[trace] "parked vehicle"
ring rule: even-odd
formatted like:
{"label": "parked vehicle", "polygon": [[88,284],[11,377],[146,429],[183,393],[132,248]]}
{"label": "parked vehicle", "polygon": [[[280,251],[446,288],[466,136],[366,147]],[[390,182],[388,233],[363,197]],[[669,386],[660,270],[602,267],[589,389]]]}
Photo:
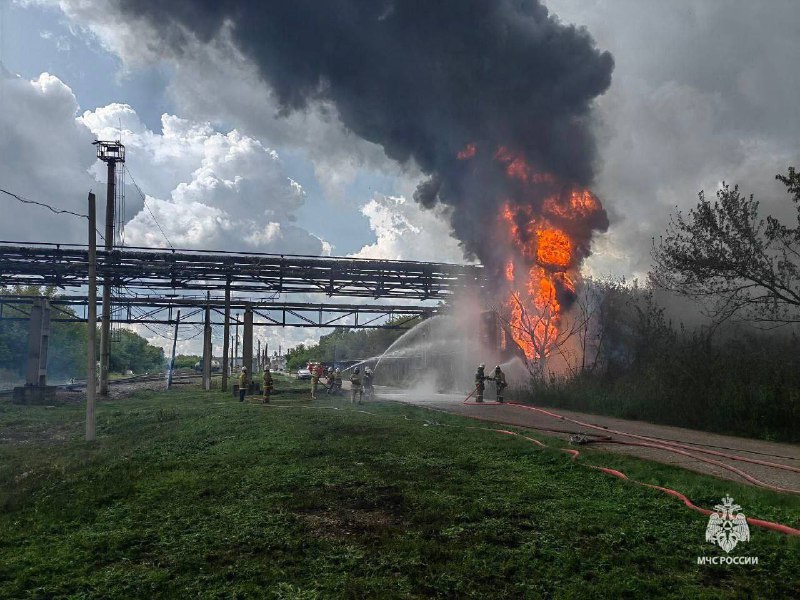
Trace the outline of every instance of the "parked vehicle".
{"label": "parked vehicle", "polygon": [[310,380],[311,378],[311,372],[309,369],[305,368],[299,368],[296,374],[296,379],[299,380]]}

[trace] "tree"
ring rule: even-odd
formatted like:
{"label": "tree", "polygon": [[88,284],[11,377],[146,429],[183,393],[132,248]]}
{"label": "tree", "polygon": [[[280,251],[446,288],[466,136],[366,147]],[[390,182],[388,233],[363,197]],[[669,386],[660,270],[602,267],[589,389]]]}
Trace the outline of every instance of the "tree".
{"label": "tree", "polygon": [[[48,359],[48,375],[50,379],[62,379],[82,375],[86,368],[86,346],[88,337],[85,324],[73,322],[60,322],[51,320]],[[29,324],[27,320],[17,321],[2,319],[0,323],[0,370],[4,371],[9,378],[24,377],[28,347]],[[56,298],[55,289],[35,286],[14,286],[9,288],[0,288],[1,293],[9,295]],[[8,302],[5,311],[8,316],[27,318],[30,314],[30,304],[22,302],[18,304]],[[76,316],[70,307],[60,307],[53,317]]]}
{"label": "tree", "polygon": [[739,192],[738,186],[731,187],[724,183],[713,203],[700,191],[698,205],[685,216],[681,211],[672,217],[663,241],[653,247],[652,256],[655,263],[650,277],[656,285],[705,302],[715,320],[720,322],[736,316],[763,327],[800,323],[800,175],[790,167],[786,176],[775,176],[786,186],[797,211],[797,226],[788,227],[772,216],[761,219],[758,213],[759,204],[752,196],[744,197]]}

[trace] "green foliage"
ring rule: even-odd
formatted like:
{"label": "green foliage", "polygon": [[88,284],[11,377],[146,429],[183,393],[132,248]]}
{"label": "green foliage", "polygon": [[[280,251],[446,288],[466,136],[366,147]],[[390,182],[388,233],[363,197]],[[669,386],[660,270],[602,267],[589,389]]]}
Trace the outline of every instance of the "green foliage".
{"label": "green foliage", "polygon": [[339,327],[329,334],[321,336],[319,343],[308,347],[301,344],[289,350],[287,354],[287,362],[289,369],[294,370],[304,366],[311,361],[327,362],[360,360],[380,355],[398,338],[409,328],[421,321],[417,318],[410,319],[406,316],[399,316],[389,320],[387,324],[401,324],[407,329],[352,329],[344,327]]}
{"label": "green foliage", "polygon": [[120,329],[116,334],[111,346],[111,354],[109,367],[112,372],[124,373],[128,370],[138,373],[142,373],[159,370],[164,366],[165,362],[164,352],[162,348],[150,345],[147,340],[134,332],[126,329]]}
{"label": "green foliage", "polygon": [[180,354],[175,356],[175,368],[193,368],[195,364],[201,361],[202,357],[197,355],[184,355]]}
{"label": "green foliage", "polygon": [[[75,377],[85,377],[86,369],[87,326],[82,323],[59,322],[54,320],[65,313],[76,315],[69,307],[59,307],[60,312],[51,311],[50,337],[48,351],[48,377],[53,380]],[[110,365],[111,372],[123,372],[130,370],[141,372],[160,369],[164,362],[163,350],[149,345],[144,338],[131,331],[123,329],[119,331],[119,341],[112,341]],[[0,370],[17,377],[24,377],[28,343],[28,320],[14,321],[2,319],[0,323]],[[56,297],[54,289],[33,286],[17,287],[3,289],[1,293],[15,295]],[[5,315],[27,317],[30,313],[30,305],[21,304],[4,307]],[[99,358],[99,331],[97,339]]]}
{"label": "green foliage", "polygon": [[597,326],[599,349],[596,359],[574,377],[533,383],[529,398],[537,404],[730,434],[800,443],[800,354],[796,350],[800,340],[795,332],[767,332],[740,327],[687,327],[670,322],[652,289],[633,286],[605,285]]}
{"label": "green foliage", "polygon": [[[580,461],[619,467],[637,479],[681,489],[703,506],[711,506],[728,492],[753,516],[797,525],[799,499],[639,460],[599,455],[586,449],[577,465],[561,452],[540,449],[523,440],[474,428],[474,421],[392,403],[370,405],[370,415],[336,403],[339,410],[279,409],[234,401],[227,395],[194,390],[144,394],[98,405],[98,442],[89,446],[82,441],[81,405],[48,409],[0,403],[0,426],[9,438],[28,442],[0,444],[0,598],[260,597],[273,598],[653,598],[795,598],[800,541],[755,527],[744,552],[760,557],[759,566],[697,567],[695,557],[723,552],[703,540],[707,518],[688,510],[675,498],[580,466]],[[284,402],[296,402],[307,395],[307,385],[276,378]]]}
{"label": "green foliage", "polygon": [[[82,375],[86,370],[86,346],[88,335],[85,325],[80,323],[65,323],[52,320],[50,327],[50,336],[48,352],[48,374],[51,379],[60,379]],[[2,319],[0,323],[0,369],[24,378],[25,366],[28,349],[28,320],[14,321]],[[2,289],[2,293],[13,295],[55,297],[55,290],[51,288],[41,288],[34,286],[17,286]],[[4,306],[5,317],[13,316],[26,317],[30,315],[30,306],[24,304]],[[63,312],[75,315],[74,311],[65,307]],[[56,319],[60,313],[52,313],[51,318]]]}

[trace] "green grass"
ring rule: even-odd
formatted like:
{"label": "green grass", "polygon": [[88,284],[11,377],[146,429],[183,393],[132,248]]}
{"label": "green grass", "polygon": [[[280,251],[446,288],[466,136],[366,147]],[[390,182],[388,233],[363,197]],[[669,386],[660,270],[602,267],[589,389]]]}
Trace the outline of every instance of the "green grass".
{"label": "green grass", "polygon": [[[272,403],[290,408],[242,404],[226,395],[182,387],[167,393],[142,393],[98,406],[98,441],[91,446],[82,441],[82,406],[24,407],[0,404],[0,598],[216,598],[396,598],[435,596],[457,598],[679,598],[798,597],[800,540],[754,528],[751,541],[739,545],[731,554],[759,556],[758,566],[696,566],[697,555],[720,555],[722,550],[704,542],[705,518],[684,508],[677,500],[576,464],[558,450],[543,450],[521,439],[482,430],[487,424],[392,403],[370,404],[358,413],[341,399],[304,408],[307,385],[281,380]],[[619,467],[640,480],[676,487],[707,507],[729,492],[749,515],[800,526],[800,500],[643,461],[586,450],[581,461]],[[530,434],[556,448],[557,441]]]}

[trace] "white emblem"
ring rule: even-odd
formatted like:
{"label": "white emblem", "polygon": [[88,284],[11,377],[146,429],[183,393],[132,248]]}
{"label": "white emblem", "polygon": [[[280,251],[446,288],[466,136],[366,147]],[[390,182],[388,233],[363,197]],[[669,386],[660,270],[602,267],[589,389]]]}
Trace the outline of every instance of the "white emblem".
{"label": "white emblem", "polygon": [[716,512],[711,513],[706,531],[706,541],[717,544],[728,554],[740,541],[749,541],[750,537],[749,527],[744,514],[740,512],[742,507],[734,503],[731,497],[727,496],[722,499],[722,504],[715,505]]}

